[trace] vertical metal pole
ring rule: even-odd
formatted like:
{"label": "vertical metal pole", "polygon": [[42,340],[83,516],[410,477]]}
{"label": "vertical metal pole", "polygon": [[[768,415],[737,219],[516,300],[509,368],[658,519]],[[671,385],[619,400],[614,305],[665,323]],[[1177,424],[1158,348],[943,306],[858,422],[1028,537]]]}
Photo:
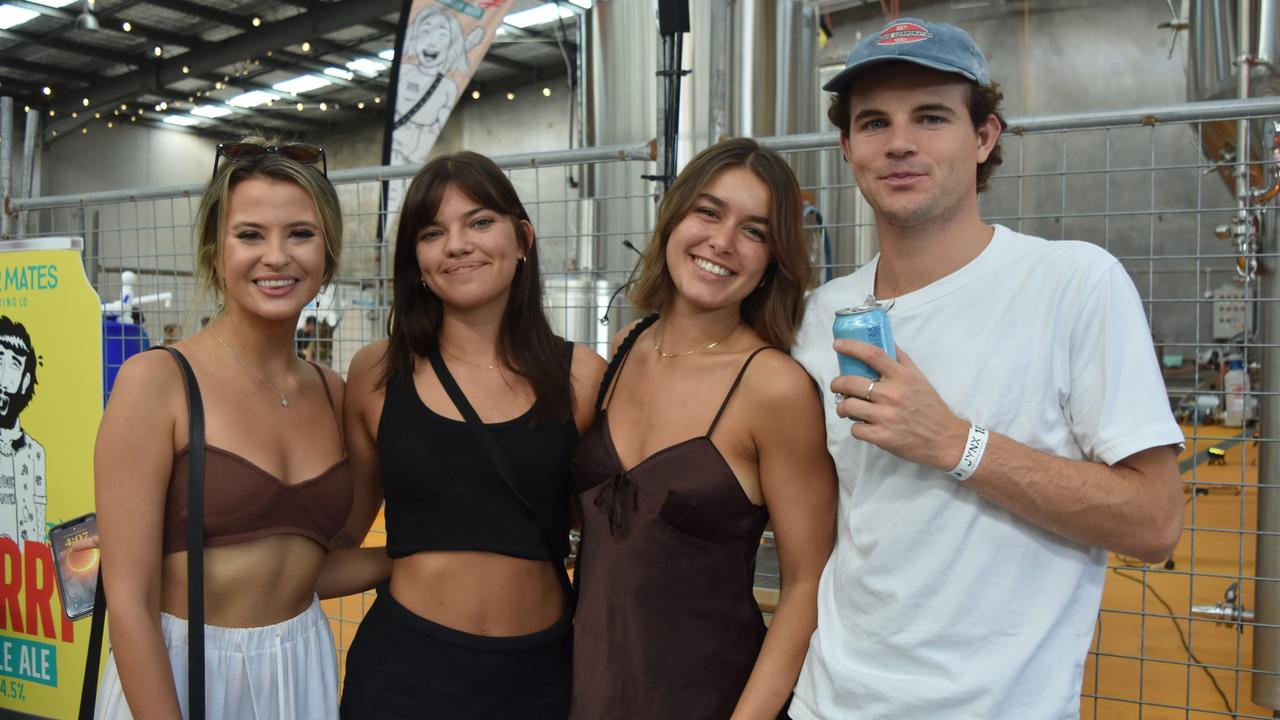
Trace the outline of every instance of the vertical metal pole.
{"label": "vertical metal pole", "polygon": [[791,84],[793,73],[792,40],[794,34],[794,9],[792,0],[777,0],[775,23],[775,63],[774,67],[775,87],[774,122],[773,135],[785,135],[795,131],[791,122],[792,89]]}
{"label": "vertical metal pole", "polygon": [[11,177],[12,173],[12,158],[15,141],[13,115],[13,97],[5,96],[0,99],[0,201],[5,205],[0,210],[0,238],[8,240],[11,236],[11,220],[7,211],[12,189]]}
{"label": "vertical metal pole", "polygon": [[657,124],[656,143],[657,152],[656,173],[660,178],[657,192],[664,194],[672,179],[665,176],[669,165],[667,157],[676,150],[667,146],[668,131],[667,112],[668,90],[670,78],[664,71],[670,71],[670,44],[674,42],[674,35],[659,35],[657,86],[656,101]]}
{"label": "vertical metal pole", "polygon": [[[32,198],[33,192],[36,139],[39,132],[39,112],[33,108],[26,113],[25,122],[23,156],[18,196],[22,198]],[[26,226],[26,219],[20,212],[16,220],[16,235],[19,239],[25,236]]]}
{"label": "vertical metal pole", "polygon": [[1264,63],[1274,67],[1280,59],[1280,47],[1276,47],[1280,39],[1280,0],[1261,0],[1259,15],[1259,36],[1256,57],[1259,63]]}
{"label": "vertical metal pole", "polygon": [[707,141],[709,147],[728,135],[728,90],[730,65],[729,58],[732,12],[729,6],[733,0],[711,0],[709,51],[711,66],[711,75],[709,93],[709,123]]}
{"label": "vertical metal pole", "polygon": [[1280,427],[1280,306],[1276,303],[1280,295],[1280,270],[1273,255],[1280,239],[1280,231],[1275,226],[1278,213],[1273,210],[1265,215],[1271,230],[1261,238],[1260,262],[1266,262],[1257,279],[1259,303],[1257,309],[1260,331],[1260,355],[1262,374],[1261,412],[1260,423],[1266,437],[1259,445],[1255,599],[1252,700],[1256,705],[1280,710],[1280,639],[1280,558],[1280,499],[1280,441],[1275,430]]}

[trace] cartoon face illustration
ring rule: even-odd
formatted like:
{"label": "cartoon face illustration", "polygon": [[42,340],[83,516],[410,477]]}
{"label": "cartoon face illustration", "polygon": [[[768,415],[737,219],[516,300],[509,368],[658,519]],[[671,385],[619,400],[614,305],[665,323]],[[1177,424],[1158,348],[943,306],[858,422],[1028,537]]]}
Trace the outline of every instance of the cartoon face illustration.
{"label": "cartoon face illustration", "polygon": [[405,43],[406,57],[415,59],[420,72],[431,73],[465,72],[468,68],[466,52],[477,43],[465,37],[461,25],[453,13],[441,7],[433,5],[425,8],[414,17],[408,30]]}
{"label": "cartoon face illustration", "polygon": [[417,56],[421,65],[426,69],[433,71],[439,71],[446,59],[446,54],[451,45],[451,36],[447,18],[434,13],[425,19],[420,27],[417,39]]}
{"label": "cartoon face illustration", "polygon": [[34,352],[29,335],[20,323],[13,323],[8,317],[0,317],[0,427],[11,428],[15,426],[18,416],[30,401],[34,393],[35,381],[35,361]]}

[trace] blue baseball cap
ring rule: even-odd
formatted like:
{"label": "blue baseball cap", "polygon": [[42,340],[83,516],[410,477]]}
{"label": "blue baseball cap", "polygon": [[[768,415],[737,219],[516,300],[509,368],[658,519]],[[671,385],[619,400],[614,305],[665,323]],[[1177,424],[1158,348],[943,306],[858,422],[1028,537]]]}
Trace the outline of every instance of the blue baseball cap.
{"label": "blue baseball cap", "polygon": [[944,72],[957,74],[982,86],[990,83],[988,62],[969,34],[956,26],[940,23],[930,23],[916,18],[901,18],[890,22],[878,33],[864,37],[851,52],[843,70],[823,86],[824,91],[836,93],[848,88],[857,73],[873,65],[895,61],[908,62]]}

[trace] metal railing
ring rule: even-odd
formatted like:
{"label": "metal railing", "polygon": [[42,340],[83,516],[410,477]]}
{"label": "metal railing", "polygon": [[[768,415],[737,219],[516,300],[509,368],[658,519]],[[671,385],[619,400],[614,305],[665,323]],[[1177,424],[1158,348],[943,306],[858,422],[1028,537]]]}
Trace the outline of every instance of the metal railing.
{"label": "metal railing", "polygon": [[[1251,668],[1257,622],[1248,619],[1256,582],[1257,490],[1274,480],[1257,477],[1259,448],[1280,441],[1280,430],[1251,420],[1251,407],[1275,395],[1254,387],[1229,398],[1240,407],[1239,426],[1223,426],[1227,393],[1217,360],[1236,352],[1250,365],[1259,361],[1266,346],[1253,331],[1280,298],[1265,296],[1259,280],[1239,281],[1237,247],[1216,237],[1236,209],[1231,191],[1206,156],[1202,132],[1214,122],[1280,116],[1280,99],[1270,98],[1013,119],[1003,139],[1004,162],[981,199],[984,218],[1032,235],[1095,242],[1119,258],[1132,276],[1144,303],[1173,406],[1186,431],[1187,447],[1181,458],[1187,506],[1183,541],[1168,563],[1152,566],[1113,554],[1080,699],[1084,718],[1272,718],[1272,709],[1253,704],[1250,690],[1261,674]],[[631,316],[624,292],[605,310],[637,258],[621,241],[643,247],[656,214],[651,145],[643,144],[494,158],[511,176],[535,223],[553,323],[565,337],[597,346]],[[83,234],[89,277],[105,301],[119,297],[122,271],[133,272],[133,295],[170,294],[171,302],[142,306],[142,325],[156,342],[172,324],[177,338],[193,333],[214,307],[192,307],[192,247],[189,227],[200,189],[199,185],[13,200],[25,236]],[[404,165],[332,172],[344,206],[345,259],[330,296],[312,310],[326,328],[317,355],[341,373],[356,349],[384,334],[389,286],[389,247],[381,234],[383,181],[411,176],[418,168]],[[818,282],[847,272],[871,259],[876,248],[870,210],[857,192],[832,132],[762,140],[785,155],[800,177],[812,210],[807,216]],[[347,647],[370,596],[326,601],[340,651]],[[767,542],[758,567],[758,585],[777,587],[776,565]],[[1264,266],[1275,266],[1273,241],[1257,255]],[[1271,233],[1280,221],[1273,205],[1262,212]],[[1210,447],[1222,450],[1221,464],[1207,453]],[[1259,366],[1255,380],[1276,369]]]}

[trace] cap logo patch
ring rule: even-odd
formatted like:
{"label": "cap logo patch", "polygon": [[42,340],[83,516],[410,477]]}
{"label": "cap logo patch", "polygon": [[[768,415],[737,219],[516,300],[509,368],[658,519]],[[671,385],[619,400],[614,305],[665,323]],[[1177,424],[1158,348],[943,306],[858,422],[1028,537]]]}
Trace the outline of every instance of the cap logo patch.
{"label": "cap logo patch", "polygon": [[919,42],[932,39],[935,35],[916,23],[904,23],[891,24],[881,32],[877,41],[877,45],[893,45]]}

